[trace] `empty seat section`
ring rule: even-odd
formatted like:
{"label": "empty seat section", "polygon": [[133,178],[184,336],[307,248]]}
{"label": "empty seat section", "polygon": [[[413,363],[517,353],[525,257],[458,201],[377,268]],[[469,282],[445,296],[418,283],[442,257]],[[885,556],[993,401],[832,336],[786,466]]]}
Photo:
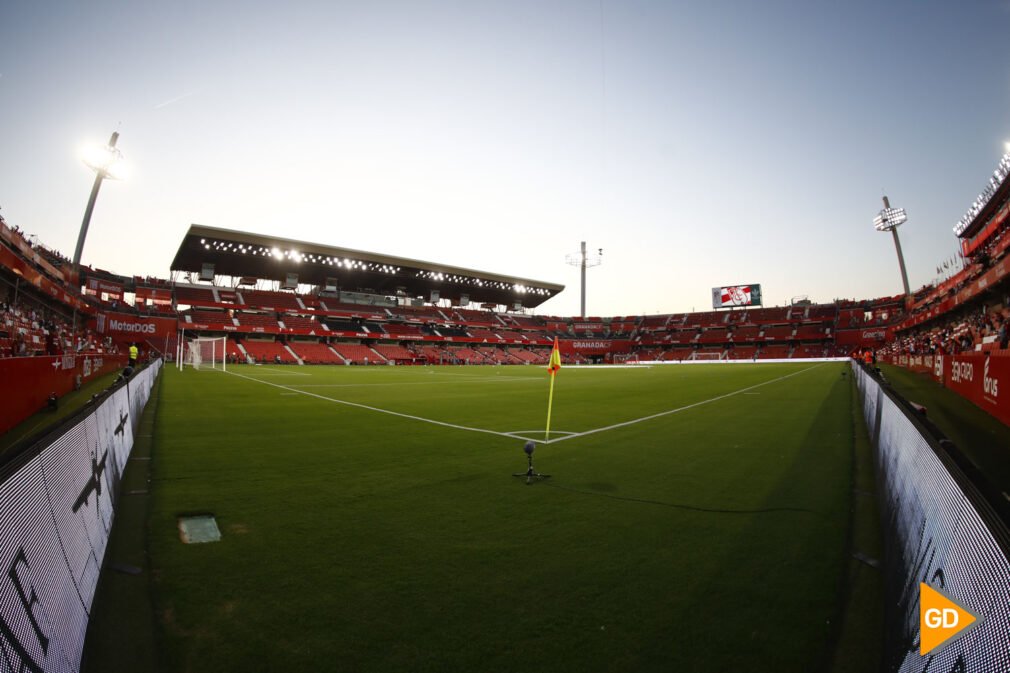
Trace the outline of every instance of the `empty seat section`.
{"label": "empty seat section", "polygon": [[522,328],[533,329],[537,329],[541,328],[545,325],[544,321],[538,318],[528,316],[516,315],[510,315],[509,317],[514,325]]}
{"label": "empty seat section", "polygon": [[448,361],[450,359],[450,355],[443,348],[432,346],[422,346],[419,350],[419,354],[426,359],[429,364],[437,364]]}
{"label": "empty seat section", "polygon": [[510,351],[510,355],[511,355],[524,363],[534,364],[540,362],[540,358],[532,351],[524,349],[514,349]]}
{"label": "empty seat section", "polygon": [[392,323],[386,323],[385,328],[386,332],[392,337],[418,337],[424,335],[421,325]]}
{"label": "empty seat section", "polygon": [[763,334],[762,339],[766,341],[775,340],[786,340],[791,339],[794,327],[788,326],[776,326],[774,327],[765,327],[763,330]]}
{"label": "empty seat section", "polygon": [[252,339],[247,339],[242,343],[248,354],[254,358],[256,362],[265,363],[275,362],[279,358],[280,362],[291,363],[296,363],[295,359],[280,342]]}
{"label": "empty seat section", "polygon": [[284,323],[285,328],[293,330],[314,331],[322,331],[322,325],[313,318],[304,316],[288,315],[283,315],[280,320]]}
{"label": "empty seat section", "polygon": [[686,330],[677,330],[668,333],[664,339],[667,343],[674,344],[680,344],[684,345],[694,343],[699,335],[697,329],[688,329]]}
{"label": "empty seat section", "polygon": [[292,293],[259,291],[255,290],[245,290],[240,293],[247,306],[276,310],[304,310],[297,297]]}
{"label": "empty seat section", "polygon": [[175,288],[175,299],[177,305],[188,305],[192,306],[209,305],[214,305],[216,302],[212,289],[207,287],[184,286],[178,285]]}
{"label": "empty seat section", "polygon": [[236,313],[235,316],[240,326],[253,329],[260,328],[266,329],[279,330],[280,327],[273,315],[256,313]]}
{"label": "empty seat section", "polygon": [[449,349],[449,352],[462,363],[473,364],[486,364],[487,360],[482,354],[475,350],[463,347],[461,348],[453,349]]}
{"label": "empty seat section", "polygon": [[703,344],[724,343],[728,341],[728,332],[724,329],[711,329],[711,328],[704,331],[700,336],[698,341]]}
{"label": "empty seat section", "polygon": [[492,341],[498,341],[498,335],[490,330],[482,329],[475,329],[471,327],[471,328],[467,330],[474,339],[488,339]]}
{"label": "empty seat section", "polygon": [[193,324],[204,324],[212,326],[219,326],[226,325],[233,326],[234,323],[230,315],[224,311],[214,311],[193,309],[188,314]]}
{"label": "empty seat section", "polygon": [[331,347],[346,359],[356,364],[377,364],[384,363],[385,359],[380,355],[367,346],[359,344],[339,343],[331,343]]}
{"label": "empty seat section", "polygon": [[754,341],[757,339],[760,329],[755,326],[749,326],[745,327],[738,327],[732,331],[733,342],[738,344],[742,342]]}
{"label": "empty seat section", "polygon": [[728,359],[753,359],[754,356],[758,349],[754,346],[736,346],[728,351]]}
{"label": "empty seat section", "polygon": [[790,346],[762,346],[759,351],[758,356],[759,359],[779,359],[788,357],[790,350]]}
{"label": "empty seat section", "polygon": [[378,353],[388,360],[395,361],[413,361],[417,356],[409,350],[399,345],[380,344],[373,347]]}
{"label": "empty seat section", "polygon": [[293,340],[289,342],[289,347],[305,362],[311,364],[345,364],[343,359],[337,355],[330,349],[328,345],[320,342],[296,341]]}
{"label": "empty seat section", "polygon": [[802,325],[797,328],[795,336],[796,339],[822,339],[826,337],[825,326],[823,325]]}

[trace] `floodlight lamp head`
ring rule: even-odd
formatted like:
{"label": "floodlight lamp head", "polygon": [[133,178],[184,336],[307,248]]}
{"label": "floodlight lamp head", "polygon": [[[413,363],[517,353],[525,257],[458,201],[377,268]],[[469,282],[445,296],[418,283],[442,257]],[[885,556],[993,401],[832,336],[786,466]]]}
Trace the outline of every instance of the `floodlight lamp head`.
{"label": "floodlight lamp head", "polygon": [[888,207],[880,211],[873,221],[874,226],[877,231],[890,231],[908,220],[905,209],[901,208],[892,208]]}
{"label": "floodlight lamp head", "polygon": [[122,153],[119,149],[111,145],[90,145],[81,150],[81,158],[84,164],[97,173],[108,179],[124,179],[126,171]]}
{"label": "floodlight lamp head", "polygon": [[535,449],[535,443],[532,441],[527,441],[524,446],[524,452],[528,455],[532,456]]}

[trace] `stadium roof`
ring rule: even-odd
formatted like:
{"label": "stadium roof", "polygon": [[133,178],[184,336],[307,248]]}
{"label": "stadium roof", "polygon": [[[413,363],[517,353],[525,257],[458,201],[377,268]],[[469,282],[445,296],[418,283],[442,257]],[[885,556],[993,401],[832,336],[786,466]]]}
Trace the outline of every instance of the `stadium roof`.
{"label": "stadium roof", "polygon": [[182,240],[170,270],[201,273],[206,265],[213,265],[213,275],[248,277],[285,282],[290,274],[297,274],[297,283],[321,286],[336,285],[340,290],[395,295],[399,292],[405,296],[430,298],[431,292],[437,290],[440,298],[459,300],[461,295],[468,295],[471,302],[500,304],[511,307],[517,304],[527,308],[535,307],[562,291],[564,285],[375,253],[193,224]]}
{"label": "stadium roof", "polygon": [[990,221],[1006,204],[1010,195],[1010,179],[1007,179],[1010,171],[1010,152],[1003,155],[997,168],[994,172],[985,188],[954,228],[955,235],[963,239],[972,237],[981,232]]}

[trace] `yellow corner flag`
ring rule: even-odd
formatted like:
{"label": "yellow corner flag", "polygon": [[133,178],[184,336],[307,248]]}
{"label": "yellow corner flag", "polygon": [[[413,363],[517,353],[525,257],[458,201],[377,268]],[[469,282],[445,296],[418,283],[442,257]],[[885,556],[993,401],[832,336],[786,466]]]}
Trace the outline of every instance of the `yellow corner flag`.
{"label": "yellow corner flag", "polygon": [[558,338],[555,337],[554,343],[549,362],[548,370],[552,376],[560,370],[561,366],[561,361]]}
{"label": "yellow corner flag", "polygon": [[553,396],[555,374],[561,369],[561,358],[559,348],[558,338],[555,337],[553,348],[550,356],[549,365],[547,369],[551,376],[550,381],[550,385],[546,427],[545,434],[545,441],[549,439],[550,426]]}

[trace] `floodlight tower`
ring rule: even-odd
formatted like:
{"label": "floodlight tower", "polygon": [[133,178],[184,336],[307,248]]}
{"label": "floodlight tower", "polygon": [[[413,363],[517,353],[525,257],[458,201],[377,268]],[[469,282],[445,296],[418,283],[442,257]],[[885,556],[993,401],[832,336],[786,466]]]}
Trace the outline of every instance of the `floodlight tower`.
{"label": "floodlight tower", "polygon": [[566,255],[566,262],[570,265],[580,267],[581,273],[581,310],[580,317],[586,318],[586,268],[596,266],[602,264],[602,248],[598,249],[598,254],[594,256],[587,255],[586,242],[582,240],[580,253]]}
{"label": "floodlight tower", "polygon": [[911,294],[904,259],[897,231],[897,227],[907,221],[906,211],[902,208],[891,208],[886,194],[883,198],[884,207],[872,221],[877,231],[891,231],[897,254],[905,294],[908,298]]}
{"label": "floodlight tower", "polygon": [[119,136],[118,132],[112,132],[108,145],[88,151],[86,156],[82,159],[87,166],[95,171],[96,175],[83,219],[73,259],[73,266],[76,271],[79,267],[85,241],[100,187],[105,178],[118,179],[116,169],[122,160],[122,153],[115,147]]}

